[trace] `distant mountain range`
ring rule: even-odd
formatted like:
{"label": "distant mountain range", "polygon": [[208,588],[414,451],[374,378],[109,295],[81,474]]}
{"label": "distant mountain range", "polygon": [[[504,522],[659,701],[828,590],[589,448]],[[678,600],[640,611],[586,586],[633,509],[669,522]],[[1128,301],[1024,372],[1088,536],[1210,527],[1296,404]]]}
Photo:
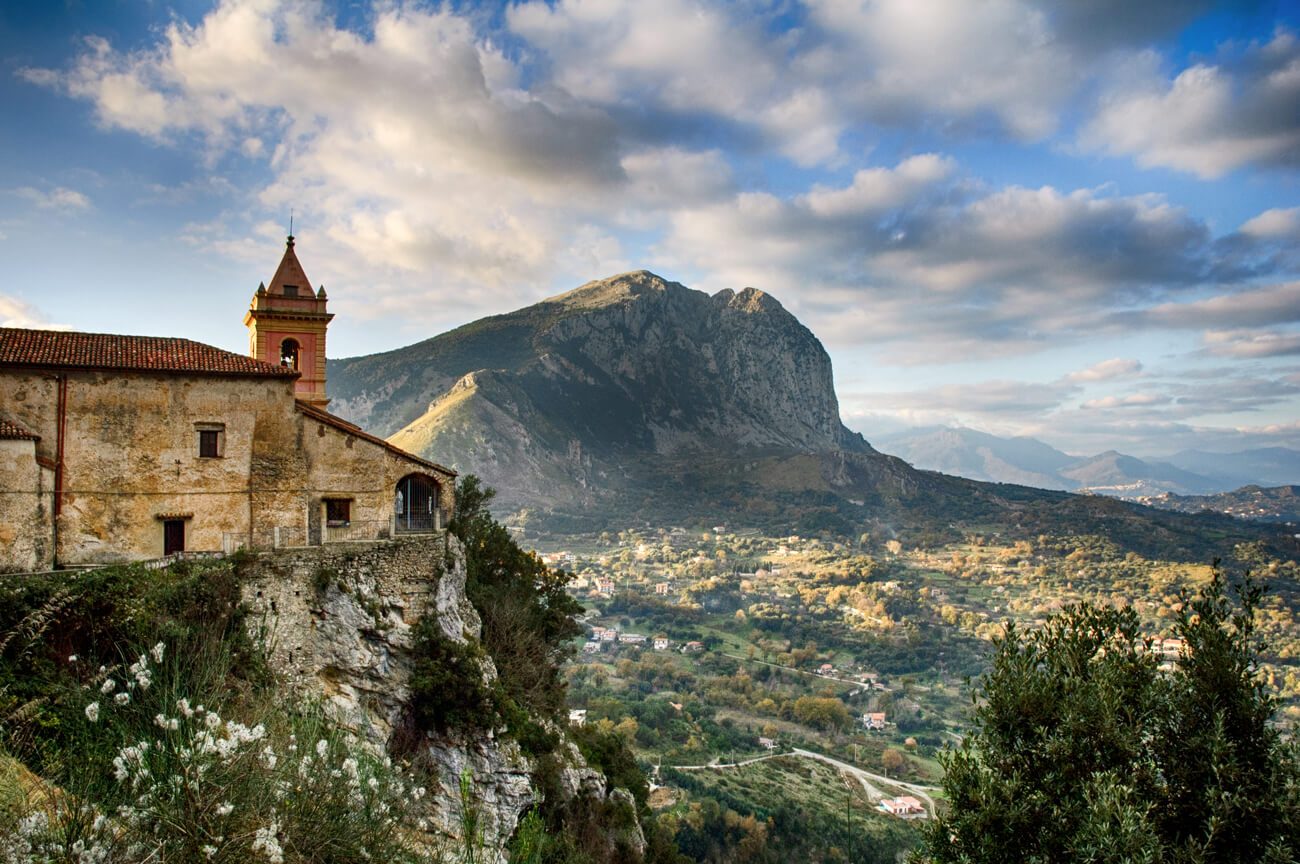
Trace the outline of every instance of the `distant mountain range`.
{"label": "distant mountain range", "polygon": [[[499,491],[497,511],[517,521],[566,532],[638,525],[739,524],[807,534],[827,529],[847,536],[866,531],[923,542],[962,536],[972,530],[1014,533],[1102,533],[1136,551],[1203,558],[1211,545],[1276,536],[1232,519],[1163,512],[1098,496],[1080,496],[1017,485],[990,484],[915,468],[898,458],[881,453],[841,423],[829,357],[816,337],[772,297],[752,288],[706,295],[643,270],[603,279],[514,312],[486,318],[402,349],[329,362],[331,409],[415,453],[478,475]],[[1020,470],[1015,482],[1028,485],[1070,470],[1076,460],[1038,444],[1011,448],[1002,462]]]}
{"label": "distant mountain range", "polygon": [[1160,460],[1145,460],[1111,451],[1088,457],[1071,456],[1039,440],[1026,437],[1000,437],[966,428],[932,427],[907,430],[878,438],[875,444],[884,452],[896,455],[918,468],[941,471],[983,481],[1025,484],[1047,489],[1094,492],[1135,500],[1168,493],[1184,496],[1218,494],[1251,485],[1269,487],[1300,483],[1300,451],[1277,447],[1254,449],[1225,454],[1186,450]]}

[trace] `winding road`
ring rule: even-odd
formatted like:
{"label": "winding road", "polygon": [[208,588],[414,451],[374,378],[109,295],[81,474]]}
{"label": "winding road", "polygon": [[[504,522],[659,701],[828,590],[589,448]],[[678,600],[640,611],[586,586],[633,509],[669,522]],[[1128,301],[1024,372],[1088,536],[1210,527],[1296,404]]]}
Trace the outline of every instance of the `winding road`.
{"label": "winding road", "polygon": [[788,753],[772,753],[731,763],[712,762],[704,765],[669,766],[677,770],[688,771],[715,770],[741,767],[784,756],[795,756],[824,762],[853,777],[861,783],[870,801],[874,803],[888,796],[873,784],[878,783],[902,789],[918,798],[925,805],[927,818],[933,818],[936,812],[936,804],[927,791],[935,788],[901,781],[871,772],[822,754],[798,748],[792,748]]}

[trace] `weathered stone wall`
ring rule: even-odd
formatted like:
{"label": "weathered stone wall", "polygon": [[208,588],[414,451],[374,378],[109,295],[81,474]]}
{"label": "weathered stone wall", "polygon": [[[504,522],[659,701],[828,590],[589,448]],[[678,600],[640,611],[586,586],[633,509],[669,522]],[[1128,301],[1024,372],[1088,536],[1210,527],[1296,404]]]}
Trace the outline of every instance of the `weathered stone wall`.
{"label": "weathered stone wall", "polygon": [[[254,439],[262,430],[293,426],[292,381],[102,372],[68,372],[62,510],[59,518],[57,556],[60,564],[89,564],[153,558],[163,554],[162,515],[184,518],[186,550],[220,550],[226,533],[248,533],[252,508],[249,481]],[[38,454],[53,462],[57,455],[57,383],[51,373],[5,370],[0,373],[0,413],[41,435]],[[221,428],[223,441],[219,458],[199,456],[200,424]]]}
{"label": "weathered stone wall", "polygon": [[53,566],[53,535],[50,511],[52,500],[53,473],[36,462],[36,442],[32,440],[0,440],[0,551],[0,571],[31,571],[48,569]]}

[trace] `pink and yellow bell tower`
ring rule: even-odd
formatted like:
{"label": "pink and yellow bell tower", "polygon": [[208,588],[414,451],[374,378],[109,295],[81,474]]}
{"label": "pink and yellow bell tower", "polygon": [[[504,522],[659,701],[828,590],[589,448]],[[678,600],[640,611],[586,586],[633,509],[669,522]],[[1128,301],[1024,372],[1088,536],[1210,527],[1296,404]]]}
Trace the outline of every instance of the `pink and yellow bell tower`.
{"label": "pink and yellow bell tower", "polygon": [[323,286],[314,291],[296,255],[294,236],[289,234],[283,257],[269,285],[260,283],[243,321],[250,331],[250,356],[261,361],[289,366],[302,373],[295,386],[295,397],[323,409],[329,400],[326,394],[326,329],[334,316],[326,311],[327,299]]}

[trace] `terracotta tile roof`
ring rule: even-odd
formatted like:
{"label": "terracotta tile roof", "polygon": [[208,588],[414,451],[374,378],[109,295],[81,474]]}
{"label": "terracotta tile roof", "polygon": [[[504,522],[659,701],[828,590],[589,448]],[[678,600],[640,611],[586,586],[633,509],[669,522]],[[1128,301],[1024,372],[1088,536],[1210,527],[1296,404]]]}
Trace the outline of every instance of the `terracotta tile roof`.
{"label": "terracotta tile roof", "polygon": [[0,366],[29,366],[86,369],[132,370],[245,377],[294,377],[298,372],[186,339],[5,328],[0,328]]}
{"label": "terracotta tile roof", "polygon": [[339,417],[301,400],[296,403],[299,411],[307,416],[362,439],[378,445],[397,455],[424,466],[454,477],[459,475],[454,470],[414,455],[379,437],[366,432],[359,427]]}
{"label": "terracotta tile roof", "polygon": [[32,440],[36,441],[40,440],[40,436],[33,433],[16,423],[0,419],[0,440]]}

